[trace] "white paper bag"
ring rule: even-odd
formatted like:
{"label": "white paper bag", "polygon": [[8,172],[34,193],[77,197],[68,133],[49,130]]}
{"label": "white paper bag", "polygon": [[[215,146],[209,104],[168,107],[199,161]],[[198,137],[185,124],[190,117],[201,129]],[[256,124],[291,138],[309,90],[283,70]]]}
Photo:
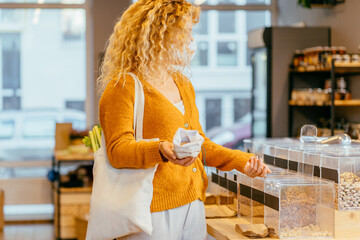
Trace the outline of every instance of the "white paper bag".
{"label": "white paper bag", "polygon": [[197,157],[201,150],[201,147],[204,141],[204,139],[199,133],[197,130],[186,130],[182,128],[179,128],[175,134],[173,138],[174,150],[174,152],[177,158],[182,159],[190,156],[193,157]]}

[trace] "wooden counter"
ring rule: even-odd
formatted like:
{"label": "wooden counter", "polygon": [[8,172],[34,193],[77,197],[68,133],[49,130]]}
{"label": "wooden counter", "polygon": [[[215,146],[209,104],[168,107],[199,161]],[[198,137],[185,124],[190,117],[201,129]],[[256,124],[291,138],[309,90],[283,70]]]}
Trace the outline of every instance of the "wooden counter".
{"label": "wooden counter", "polygon": [[[235,230],[235,225],[238,224],[245,224],[249,223],[244,219],[240,218],[219,218],[217,219],[208,219],[206,220],[207,224],[207,228],[208,234],[218,240],[232,240],[247,239],[251,239],[251,238],[243,236]],[[358,235],[358,233],[352,231],[348,233],[353,233],[352,237],[343,238],[345,237],[331,238],[304,238],[304,240],[320,240],[318,239],[325,240],[332,240],[336,239],[341,240],[358,240],[360,239],[360,235]],[[276,238],[256,238],[258,239],[262,239],[266,240],[273,239],[278,239]]]}

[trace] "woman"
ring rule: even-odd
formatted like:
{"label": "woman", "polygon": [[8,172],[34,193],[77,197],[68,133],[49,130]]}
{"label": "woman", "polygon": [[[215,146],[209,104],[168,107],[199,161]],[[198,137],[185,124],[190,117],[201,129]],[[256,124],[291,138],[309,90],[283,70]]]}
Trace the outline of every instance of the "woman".
{"label": "woman", "polygon": [[[129,236],[124,239],[205,239],[207,234],[204,212],[205,191],[207,187],[207,177],[204,168],[204,160],[208,166],[212,166],[224,171],[236,169],[252,177],[264,176],[271,171],[257,158],[250,154],[235,150],[231,150],[218,145],[206,138],[199,122],[199,116],[195,101],[195,93],[191,83],[181,72],[189,64],[192,53],[188,46],[192,40],[191,33],[192,25],[198,21],[200,9],[183,0],[139,0],[127,9],[120,20],[116,25],[107,47],[99,83],[104,92],[100,101],[100,122],[104,132],[107,152],[111,165],[116,168],[149,168],[159,164],[153,180],[153,197],[150,209],[152,213],[153,234],[149,236],[142,232]],[[190,157],[183,159],[177,159],[173,151],[172,138],[179,127],[191,130],[197,130],[205,139],[203,146],[205,154],[201,153],[196,158]],[[134,138],[133,122],[134,90],[134,81],[127,73],[134,72],[144,85],[145,105],[143,128],[143,139],[159,138],[159,141],[143,142],[136,142]],[[206,154],[206,160],[202,157]]]}

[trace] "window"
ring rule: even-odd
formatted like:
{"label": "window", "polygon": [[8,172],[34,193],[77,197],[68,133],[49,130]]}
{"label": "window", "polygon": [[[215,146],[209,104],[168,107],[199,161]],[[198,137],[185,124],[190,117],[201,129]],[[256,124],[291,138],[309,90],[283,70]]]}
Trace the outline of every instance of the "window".
{"label": "window", "polygon": [[[85,120],[84,103],[86,99],[86,52],[85,23],[86,19],[85,9],[42,9],[40,5],[38,9],[11,9],[13,13],[20,13],[24,25],[20,29],[15,26],[10,26],[0,21],[0,30],[7,28],[0,35],[0,45],[2,53],[0,57],[0,82],[3,90],[0,94],[2,101],[0,112],[13,117],[20,132],[16,140],[17,144],[12,145],[12,155],[5,154],[7,150],[0,140],[0,158],[4,161],[21,161],[30,157],[22,154],[33,145],[33,149],[49,149],[45,151],[36,151],[28,152],[34,160],[51,160],[54,143],[53,137],[55,129],[54,125],[56,121],[62,122],[65,118],[60,116],[67,108],[76,114],[81,114]],[[69,28],[63,28],[64,22],[70,23]],[[46,143],[39,138],[46,138],[50,140]],[[64,41],[71,41],[71,44],[64,44]],[[38,116],[38,120],[28,120]],[[52,118],[53,114],[56,114],[56,118]],[[53,121],[47,121],[50,117]],[[46,157],[43,152],[48,153]],[[9,110],[16,111],[10,113]],[[11,160],[7,158],[11,155]],[[31,140],[35,138],[40,140]]]}
{"label": "window", "polygon": [[234,122],[237,122],[242,120],[246,114],[250,113],[250,101],[252,101],[248,98],[241,99],[239,98],[235,98],[234,101]]}
{"label": "window", "polygon": [[15,128],[14,121],[12,120],[8,120],[4,119],[6,120],[0,120],[0,138],[3,139],[8,139],[13,137],[14,133],[14,126]]}
{"label": "window", "polygon": [[24,119],[24,123],[23,136],[26,138],[49,138],[54,137],[55,129],[55,119],[49,118],[40,118],[36,119]]}
{"label": "window", "polygon": [[208,64],[208,43],[202,41],[197,43],[196,51],[195,52],[194,57],[192,60],[192,66],[207,66]]}
{"label": "window", "polygon": [[220,11],[218,15],[219,21],[219,28],[218,32],[221,33],[235,33],[236,15],[234,11]]}
{"label": "window", "polygon": [[[46,174],[50,168],[54,145],[55,123],[73,120],[75,128],[82,131],[86,124],[87,115],[84,110],[84,104],[86,100],[87,72],[86,50],[90,35],[86,30],[87,20],[86,10],[90,8],[90,1],[82,0],[0,0],[0,166],[0,180],[4,186],[22,185],[27,184],[45,193],[40,196],[27,195],[21,202],[22,206],[12,198],[8,197],[4,211],[6,219],[11,219],[20,215],[25,218],[40,218],[44,217],[42,206],[48,206],[51,202],[51,198],[46,193],[51,190]],[[24,205],[32,210],[29,216],[24,216]],[[50,218],[53,214],[51,207],[46,213]]]}
{"label": "window", "polygon": [[211,129],[215,127],[221,126],[221,99],[207,99],[206,102],[206,123],[207,121],[206,130],[207,130]]}
{"label": "window", "polygon": [[80,40],[85,36],[84,31],[85,20],[85,16],[83,16],[84,12],[80,10],[72,9],[65,9],[61,11],[62,28],[63,40],[67,41]]}
{"label": "window", "polygon": [[[251,132],[251,116],[250,112],[251,106],[252,72],[249,59],[250,52],[247,46],[247,36],[249,31],[259,28],[271,25],[271,12],[276,6],[270,0],[215,0],[197,1],[193,1],[198,4],[203,8],[198,25],[195,25],[193,29],[193,35],[197,48],[191,66],[191,81],[193,82],[197,98],[197,104],[199,111],[201,124],[210,137],[216,131],[210,131],[215,128],[221,128],[223,132],[233,131],[233,128],[242,129],[248,128],[250,130],[241,132]],[[232,139],[236,142],[242,142],[243,139]],[[247,136],[242,136],[242,138],[251,137],[251,133]],[[249,7],[247,5],[258,5]],[[214,135],[214,139],[218,137]]]}
{"label": "window", "polygon": [[6,110],[20,110],[21,108],[21,106],[20,97],[14,96],[8,97],[4,96],[3,99],[3,109]]}
{"label": "window", "polygon": [[218,42],[217,47],[217,56],[218,66],[236,66],[237,64],[237,43],[235,42]]}

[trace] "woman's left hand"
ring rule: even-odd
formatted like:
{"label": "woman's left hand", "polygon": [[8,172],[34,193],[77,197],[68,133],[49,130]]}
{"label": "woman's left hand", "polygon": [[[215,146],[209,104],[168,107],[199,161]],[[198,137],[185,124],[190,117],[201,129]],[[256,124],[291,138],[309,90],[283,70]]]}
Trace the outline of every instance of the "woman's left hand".
{"label": "woman's left hand", "polygon": [[246,174],[248,176],[253,178],[258,177],[265,177],[267,173],[271,173],[271,170],[263,163],[262,159],[257,156],[252,156],[248,162],[246,164],[244,170],[244,174]]}

